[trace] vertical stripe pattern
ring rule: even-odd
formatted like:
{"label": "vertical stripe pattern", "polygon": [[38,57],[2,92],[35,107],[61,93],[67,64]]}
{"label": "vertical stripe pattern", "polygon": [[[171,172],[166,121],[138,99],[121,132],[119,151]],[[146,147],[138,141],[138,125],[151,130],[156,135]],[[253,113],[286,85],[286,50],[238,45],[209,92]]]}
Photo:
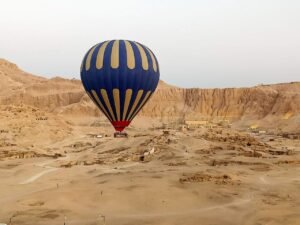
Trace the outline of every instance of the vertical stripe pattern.
{"label": "vertical stripe pattern", "polygon": [[86,61],[85,68],[87,70],[89,70],[91,66],[91,61],[92,55],[94,51],[97,46],[97,45],[93,47],[88,54]]}
{"label": "vertical stripe pattern", "polygon": [[126,50],[127,62],[127,67],[130,69],[134,69],[135,67],[135,58],[132,46],[131,45],[128,41],[124,41],[125,43]]}
{"label": "vertical stripe pattern", "polygon": [[115,41],[114,41],[112,49],[111,58],[111,67],[115,69],[119,67],[119,41],[117,40]]}
{"label": "vertical stripe pattern", "polygon": [[[101,102],[95,90],[92,90],[92,94],[96,100],[96,102],[97,102],[99,106],[102,111],[107,117],[108,118],[112,121],[112,117],[110,116]],[[90,98],[93,99],[90,95],[89,93]]]}
{"label": "vertical stripe pattern", "polygon": [[137,42],[125,40],[110,40],[100,43],[94,46],[86,53],[81,65],[81,79],[84,87],[87,93],[92,100],[103,113],[112,123],[116,130],[121,131],[128,125],[144,106],[154,93],[159,81],[159,66],[156,58],[152,51],[147,47]]}
{"label": "vertical stripe pattern", "polygon": [[150,49],[146,47],[147,50],[150,55],[153,67],[153,69],[156,73],[157,71],[157,65],[156,60],[153,54]]}
{"label": "vertical stripe pattern", "polygon": [[100,48],[97,55],[96,66],[97,69],[101,69],[103,67],[104,61],[103,63],[104,59],[104,56],[105,50],[109,42],[110,41],[107,41],[103,43]]}
{"label": "vertical stripe pattern", "polygon": [[[138,63],[146,72],[149,68],[149,65],[152,64],[152,68],[156,73],[158,69],[157,62],[154,55],[150,49],[144,46],[143,48],[141,44],[134,42],[130,42],[126,40],[121,42],[124,43],[126,51],[126,64],[129,69],[134,69]],[[119,67],[120,59],[120,40],[114,40],[110,52],[110,64],[111,68],[116,69]],[[97,54],[96,61],[96,68],[101,70],[104,66],[104,58],[107,47],[111,41],[105,41],[100,47]],[[87,58],[85,64],[85,68],[87,71],[90,69],[92,56],[95,50],[99,45],[95,45],[88,53]],[[135,51],[133,49],[132,45],[135,45],[140,55],[141,62],[139,62],[135,55]],[[148,59],[146,52],[150,55],[150,59]]]}
{"label": "vertical stripe pattern", "polygon": [[138,108],[135,112],[128,120],[132,120],[144,105],[148,100],[150,96],[151,92],[152,91],[148,91],[147,94],[146,94]]}
{"label": "vertical stripe pattern", "polygon": [[143,90],[139,90],[135,99],[132,107],[127,118],[128,121],[128,117],[129,119],[137,106],[138,102],[139,103],[141,96],[142,98]]}
{"label": "vertical stripe pattern", "polygon": [[105,104],[107,107],[110,113],[111,118],[112,116],[113,121],[116,121],[116,119],[111,106],[107,93],[107,91],[105,89],[101,89],[101,94],[104,100]]}
{"label": "vertical stripe pattern", "polygon": [[132,89],[127,89],[126,92],[125,97],[124,108],[123,113],[122,120],[125,121],[126,114],[127,114],[129,104],[131,99],[132,93]]}
{"label": "vertical stripe pattern", "polygon": [[135,42],[135,43],[139,50],[141,56],[142,62],[142,67],[144,70],[148,70],[148,60],[145,52],[141,45]]}
{"label": "vertical stripe pattern", "polygon": [[113,89],[113,94],[115,106],[117,117],[117,121],[120,121],[120,102],[119,93],[119,89]]}

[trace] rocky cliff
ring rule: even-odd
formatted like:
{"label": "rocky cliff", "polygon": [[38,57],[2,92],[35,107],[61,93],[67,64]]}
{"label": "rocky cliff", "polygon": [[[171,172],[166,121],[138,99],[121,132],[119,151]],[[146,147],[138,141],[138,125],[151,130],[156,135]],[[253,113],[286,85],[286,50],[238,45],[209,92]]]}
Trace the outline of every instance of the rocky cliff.
{"label": "rocky cliff", "polygon": [[[275,121],[277,126],[289,126],[300,130],[300,82],[270,85],[264,85],[248,88],[201,89],[195,88],[191,89],[187,89],[171,86],[161,81],[155,94],[140,114],[144,116],[157,118],[166,121],[209,119],[224,119],[241,123],[245,122],[245,124],[256,123],[272,125]],[[61,114],[87,116],[99,116],[99,112],[86,95],[79,80],[70,80],[57,77],[52,79],[47,79],[29,74],[21,70],[14,64],[0,58],[0,77],[1,81],[0,100],[2,105],[6,105],[13,104],[18,105],[23,104],[42,109],[46,111]]]}
{"label": "rocky cliff", "polygon": [[144,115],[161,117],[168,116],[180,116],[197,117],[201,116],[206,117],[220,117],[241,119],[245,117],[252,118],[263,118],[269,115],[279,116],[283,116],[287,114],[292,115],[300,114],[300,82],[293,82],[295,83],[257,86],[249,88],[236,88],[214,89],[187,89],[171,87],[169,88],[158,89],[152,100],[143,111]]}

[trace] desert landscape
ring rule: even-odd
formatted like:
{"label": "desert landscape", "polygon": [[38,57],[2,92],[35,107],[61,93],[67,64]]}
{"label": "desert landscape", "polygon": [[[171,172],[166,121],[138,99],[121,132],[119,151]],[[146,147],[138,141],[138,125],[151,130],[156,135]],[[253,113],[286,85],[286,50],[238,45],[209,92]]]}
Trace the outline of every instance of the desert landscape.
{"label": "desert landscape", "polygon": [[108,121],[94,105],[85,93],[80,81],[75,79],[64,79],[59,77],[48,79],[25,72],[13,63],[0,58],[0,223],[15,225],[52,225],[56,224],[81,225],[95,225],[99,224],[116,225],[133,225],[144,224],[167,225],[242,225],[280,225],[285,224],[296,225],[300,223],[300,82],[267,85],[263,84],[248,88],[202,89],[195,88],[187,89],[173,86],[161,81],[156,92],[127,130],[129,138],[113,138],[114,130]]}

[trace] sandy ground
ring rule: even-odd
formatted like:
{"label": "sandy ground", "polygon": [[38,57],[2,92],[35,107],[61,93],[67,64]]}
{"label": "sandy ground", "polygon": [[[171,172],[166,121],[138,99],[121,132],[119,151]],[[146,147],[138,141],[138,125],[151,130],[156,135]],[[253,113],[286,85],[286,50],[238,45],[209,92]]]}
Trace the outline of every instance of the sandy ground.
{"label": "sandy ground", "polygon": [[[82,225],[105,224],[114,225],[137,224],[178,225],[193,225],[197,224],[208,225],[250,225],[281,224],[300,225],[300,141],[271,136],[264,134],[255,136],[247,133],[225,128],[206,129],[202,128],[186,131],[170,130],[166,133],[159,129],[139,129],[135,126],[128,130],[129,138],[113,138],[111,127],[93,126],[89,123],[64,122],[49,117],[49,121],[42,121],[30,127],[33,122],[22,119],[22,130],[14,129],[15,123],[6,123],[5,129],[0,135],[2,142],[0,149],[0,223],[30,225],[48,225],[61,224]],[[103,136],[97,138],[98,133]],[[144,155],[144,161],[140,160]]]}

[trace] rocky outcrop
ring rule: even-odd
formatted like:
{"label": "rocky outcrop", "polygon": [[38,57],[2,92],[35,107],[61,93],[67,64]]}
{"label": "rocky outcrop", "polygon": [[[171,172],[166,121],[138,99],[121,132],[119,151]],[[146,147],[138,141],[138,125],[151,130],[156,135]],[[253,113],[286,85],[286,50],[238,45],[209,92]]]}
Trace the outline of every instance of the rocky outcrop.
{"label": "rocky outcrop", "polygon": [[141,113],[147,116],[166,117],[166,116],[181,117],[192,119],[195,119],[201,117],[205,118],[210,117],[220,117],[230,119],[241,119],[245,117],[253,119],[260,119],[269,115],[280,116],[285,116],[286,114],[295,115],[300,113],[300,82],[296,83],[260,86],[249,88],[236,88],[214,89],[186,89],[180,88],[158,89],[157,92]]}

